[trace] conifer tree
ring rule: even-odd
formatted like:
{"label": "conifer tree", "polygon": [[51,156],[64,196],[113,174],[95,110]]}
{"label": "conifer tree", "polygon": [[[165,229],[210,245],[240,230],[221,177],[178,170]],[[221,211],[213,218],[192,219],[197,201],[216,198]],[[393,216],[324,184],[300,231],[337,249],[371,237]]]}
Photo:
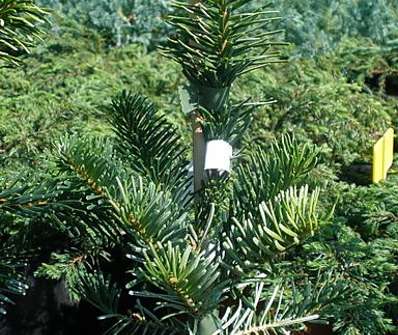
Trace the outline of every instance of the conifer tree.
{"label": "conifer tree", "polygon": [[234,101],[230,96],[233,84],[239,77],[251,71],[267,68],[281,60],[281,42],[277,40],[278,31],[264,31],[265,27],[277,18],[274,11],[264,6],[248,11],[251,0],[216,0],[188,1],[182,0],[174,2],[175,12],[168,20],[177,30],[164,49],[165,55],[175,59],[181,66],[188,83],[180,92],[182,110],[192,121],[193,143],[186,143],[173,125],[145,97],[126,91],[116,95],[107,110],[114,135],[111,139],[66,137],[59,141],[55,153],[57,167],[51,179],[43,183],[49,201],[42,216],[35,217],[32,224],[47,222],[52,230],[63,236],[64,241],[37,273],[55,279],[64,278],[73,298],[87,300],[103,313],[102,319],[112,322],[108,334],[169,334],[232,335],[285,333],[317,318],[317,314],[327,301],[322,288],[308,288],[306,296],[291,294],[284,298],[283,287],[289,285],[288,278],[272,278],[273,266],[279,259],[292,256],[294,248],[316,233],[319,226],[329,219],[330,211],[324,210],[319,203],[320,189],[306,185],[308,176],[317,164],[317,149],[297,142],[292,135],[285,134],[271,144],[251,144],[245,138],[258,104],[250,100]]}

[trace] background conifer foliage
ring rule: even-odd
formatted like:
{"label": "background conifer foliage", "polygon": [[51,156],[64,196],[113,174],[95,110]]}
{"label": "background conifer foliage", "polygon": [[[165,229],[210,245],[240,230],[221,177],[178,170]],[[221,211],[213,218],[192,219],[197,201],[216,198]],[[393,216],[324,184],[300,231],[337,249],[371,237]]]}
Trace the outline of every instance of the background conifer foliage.
{"label": "background conifer foliage", "polygon": [[[23,275],[23,271],[26,266],[24,255],[23,241],[13,233],[16,216],[24,211],[23,207],[31,207],[32,203],[39,200],[31,197],[24,197],[22,194],[26,191],[26,187],[12,187],[7,189],[1,188],[0,195],[0,239],[1,243],[0,254],[0,315],[6,313],[5,306],[13,302],[8,295],[25,294],[26,289],[28,288]],[[19,63],[17,56],[23,53],[28,52],[34,39],[39,37],[40,29],[36,26],[45,20],[46,12],[34,4],[34,1],[16,0],[5,0],[0,3],[0,61],[2,66],[11,64],[16,65]],[[1,179],[2,185],[5,181]]]}

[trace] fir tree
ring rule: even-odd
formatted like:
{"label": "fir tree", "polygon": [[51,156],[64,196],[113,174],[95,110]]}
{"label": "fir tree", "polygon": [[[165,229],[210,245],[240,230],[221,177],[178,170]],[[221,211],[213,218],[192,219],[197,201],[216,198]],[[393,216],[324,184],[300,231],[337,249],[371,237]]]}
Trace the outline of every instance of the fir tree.
{"label": "fir tree", "polygon": [[[256,146],[245,141],[257,104],[249,99],[239,102],[229,98],[233,83],[242,75],[281,61],[281,43],[277,38],[278,31],[265,31],[266,27],[277,18],[274,11],[266,7],[246,10],[252,0],[205,0],[193,2],[179,1],[174,3],[175,12],[168,20],[177,30],[164,49],[165,54],[181,64],[188,85],[180,90],[182,109],[192,121],[193,144],[185,143],[175,128],[145,97],[127,92],[117,95],[107,109],[114,134],[111,139],[100,139],[67,137],[59,141],[55,155],[57,165],[52,178],[44,183],[46,198],[45,215],[35,217],[31,225],[50,221],[50,228],[63,236],[63,242],[52,255],[52,259],[38,270],[38,274],[56,279],[64,278],[73,298],[85,299],[102,311],[103,318],[113,322],[108,334],[186,334],[217,335],[273,334],[303,327],[304,322],[314,320],[333,292],[326,292],[324,282],[318,287],[307,287],[306,296],[291,294],[284,299],[283,287],[289,285],[288,278],[272,278],[274,266],[279,260],[294,256],[294,248],[316,233],[319,226],[328,221],[331,212],[320,207],[320,189],[307,185],[307,178],[317,163],[317,149],[297,142],[292,135],[282,135],[278,142]],[[193,166],[193,177],[190,173],[190,160]]]}

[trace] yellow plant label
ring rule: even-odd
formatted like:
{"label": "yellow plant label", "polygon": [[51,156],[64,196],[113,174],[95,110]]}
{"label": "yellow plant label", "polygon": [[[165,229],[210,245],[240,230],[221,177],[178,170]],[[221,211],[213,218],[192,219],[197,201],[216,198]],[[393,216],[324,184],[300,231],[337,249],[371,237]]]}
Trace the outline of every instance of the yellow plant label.
{"label": "yellow plant label", "polygon": [[374,184],[379,182],[386,180],[388,171],[391,167],[393,163],[394,139],[394,130],[390,127],[383,136],[375,144],[373,148],[372,180]]}
{"label": "yellow plant label", "polygon": [[392,128],[388,129],[384,137],[384,154],[385,170],[386,168],[385,173],[392,167],[393,163],[394,143],[394,131]]}

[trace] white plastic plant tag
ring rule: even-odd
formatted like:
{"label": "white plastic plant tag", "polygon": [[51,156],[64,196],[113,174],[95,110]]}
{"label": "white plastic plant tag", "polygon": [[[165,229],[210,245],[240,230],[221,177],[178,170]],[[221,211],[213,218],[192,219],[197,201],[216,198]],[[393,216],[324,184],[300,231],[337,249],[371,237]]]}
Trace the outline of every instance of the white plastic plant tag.
{"label": "white plastic plant tag", "polygon": [[225,172],[229,173],[231,169],[231,161],[233,153],[232,146],[228,143],[222,140],[213,140],[208,142],[206,147],[205,170],[210,172],[211,170],[216,171],[221,176]]}

